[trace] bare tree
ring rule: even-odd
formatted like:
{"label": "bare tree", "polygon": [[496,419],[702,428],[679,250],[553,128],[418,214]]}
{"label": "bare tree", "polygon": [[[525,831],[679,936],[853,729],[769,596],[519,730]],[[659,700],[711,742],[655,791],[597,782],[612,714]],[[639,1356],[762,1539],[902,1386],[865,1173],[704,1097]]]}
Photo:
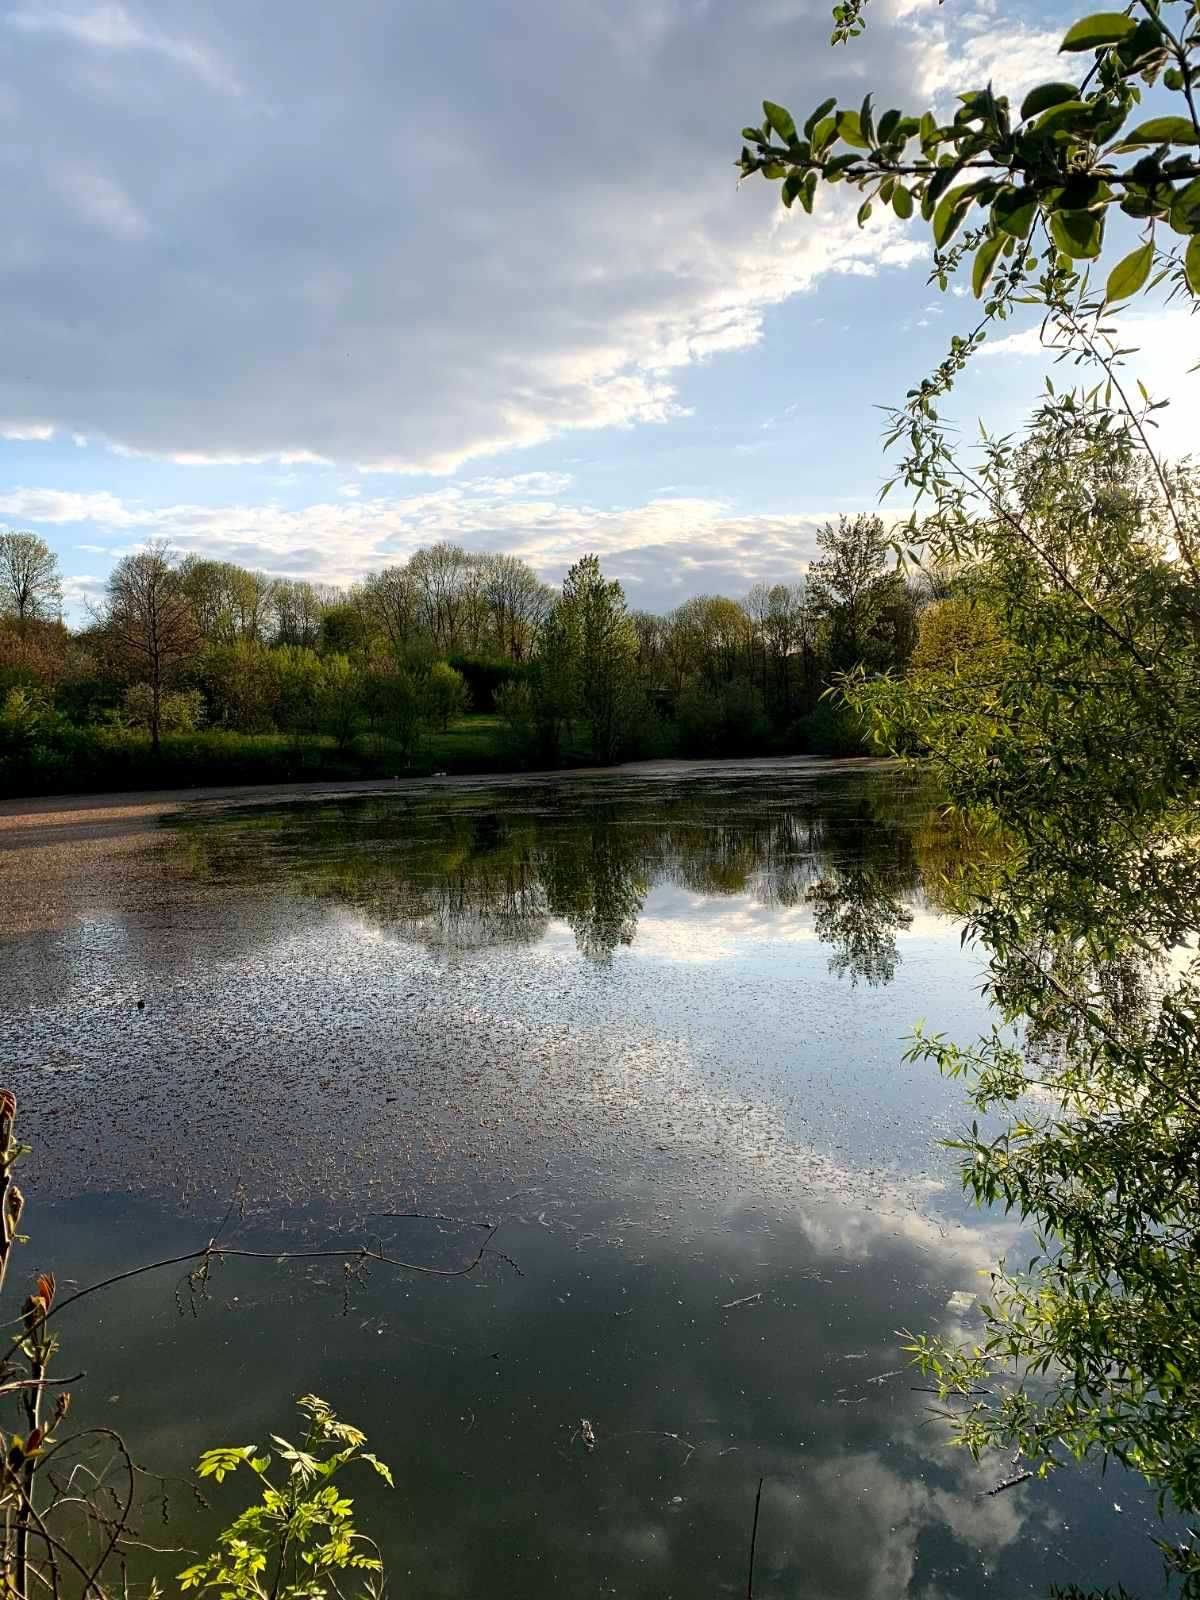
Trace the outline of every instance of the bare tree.
{"label": "bare tree", "polygon": [[483,558],[484,588],[497,646],[515,662],[527,659],[532,653],[539,629],[549,613],[555,598],[554,593],[522,559],[508,554],[493,554]]}
{"label": "bare tree", "polygon": [[370,621],[386,638],[393,651],[408,642],[416,626],[417,595],[414,583],[403,565],[391,565],[366,578],[362,586],[363,599]]}
{"label": "bare tree", "polygon": [[271,601],[275,625],[275,643],[285,645],[315,647],[319,639],[321,619],[326,602],[312,583],[302,580],[281,580],[274,585]]}
{"label": "bare tree", "polygon": [[467,553],[457,546],[441,542],[426,549],[417,550],[408,564],[408,573],[415,586],[419,609],[425,628],[439,651],[448,651],[454,647],[459,627],[464,572],[470,563]]}
{"label": "bare tree", "polygon": [[13,616],[21,626],[31,620],[52,618],[60,612],[62,600],[62,589],[55,555],[41,538],[29,532],[2,532],[0,536],[0,611]]}
{"label": "bare tree", "polygon": [[107,584],[107,607],[102,621],[115,647],[136,670],[144,672],[151,689],[150,728],[154,754],[160,749],[162,692],[172,668],[200,644],[201,634],[174,553],[164,541],[152,540],[143,550],[122,558],[113,569]]}

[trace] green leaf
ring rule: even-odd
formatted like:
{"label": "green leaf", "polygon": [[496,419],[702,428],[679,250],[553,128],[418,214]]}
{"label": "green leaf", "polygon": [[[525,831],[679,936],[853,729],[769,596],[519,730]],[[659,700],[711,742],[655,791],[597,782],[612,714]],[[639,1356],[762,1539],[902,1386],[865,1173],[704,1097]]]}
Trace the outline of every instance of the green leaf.
{"label": "green leaf", "polygon": [[1152,242],[1148,241],[1130,253],[1114,267],[1108,277],[1106,289],[1106,301],[1111,302],[1126,299],[1140,291],[1146,282],[1153,263],[1154,248]]}
{"label": "green leaf", "polygon": [[1084,211],[1069,212],[1057,211],[1051,216],[1051,232],[1055,243],[1062,253],[1072,259],[1094,259],[1100,255],[1103,239],[1103,217],[1092,212]]}
{"label": "green leaf", "polygon": [[898,183],[892,193],[892,205],[896,215],[903,220],[908,220],[912,216],[914,207],[912,197],[908,190]]}
{"label": "green leaf", "polygon": [[872,96],[868,93],[864,99],[859,115],[860,128],[869,148],[874,146],[876,140],[874,123],[871,104]]}
{"label": "green leaf", "polygon": [[836,126],[839,137],[846,143],[858,148],[869,149],[870,145],[868,140],[864,135],[859,115],[853,111],[843,110],[837,114]]}
{"label": "green leaf", "polygon": [[940,249],[948,243],[962,222],[971,204],[970,186],[960,186],[944,195],[933,214],[932,229],[935,246]]}
{"label": "green leaf", "polygon": [[789,208],[800,193],[806,175],[792,170],[788,175],[782,186],[781,196],[785,207]]}
{"label": "green leaf", "polygon": [[815,128],[836,106],[836,98],[832,97],[821,103],[805,122],[803,130],[805,137],[811,139]]}
{"label": "green leaf", "polygon": [[1063,130],[1085,134],[1090,132],[1095,110],[1089,103],[1076,99],[1055,105],[1040,115],[1034,125],[1034,132],[1051,133]]}
{"label": "green leaf", "polygon": [[1200,231],[1200,178],[1196,178],[1175,196],[1170,213],[1170,225],[1174,231],[1183,234],[1194,234]]}
{"label": "green leaf", "polygon": [[805,176],[805,182],[799,197],[802,205],[807,214],[812,214],[813,205],[818,178],[816,171],[810,170]]}
{"label": "green leaf", "polygon": [[972,289],[976,299],[981,298],[992,273],[998,255],[1006,240],[1005,235],[999,234],[986,240],[976,252],[972,270]]}
{"label": "green leaf", "polygon": [[1028,119],[1051,107],[1079,97],[1078,87],[1073,84],[1061,82],[1051,82],[1040,85],[1029,92],[1022,103],[1021,110],[1021,119]]}
{"label": "green leaf", "polygon": [[857,224],[861,228],[869,218],[872,212],[872,203],[868,200],[862,204],[857,214]]}
{"label": "green leaf", "polygon": [[1200,143],[1200,139],[1190,118],[1179,116],[1165,116],[1148,120],[1124,135],[1117,148],[1122,149],[1163,144],[1190,145]]}
{"label": "green leaf", "polygon": [[811,134],[812,146],[814,153],[818,153],[831,142],[836,131],[836,120],[832,117],[826,117],[816,124]]}
{"label": "green leaf", "polygon": [[796,127],[793,119],[788,111],[780,106],[765,100],[763,104],[764,115],[771,126],[785,143],[789,142],[796,138]]}
{"label": "green leaf", "polygon": [[1038,197],[1026,189],[1005,188],[997,197],[992,208],[992,215],[995,225],[1006,234],[1016,239],[1027,238],[1032,227],[1038,208]]}
{"label": "green leaf", "polygon": [[937,202],[957,174],[957,169],[953,163],[940,166],[928,180],[922,200],[921,210],[924,220],[930,220],[934,214]]}
{"label": "green leaf", "polygon": [[391,1471],[388,1466],[372,1453],[363,1451],[362,1459],[371,1465],[379,1475],[383,1477],[390,1487],[394,1487],[394,1481]]}
{"label": "green leaf", "polygon": [[1200,234],[1196,234],[1191,239],[1186,251],[1184,264],[1187,283],[1194,294],[1200,296]]}
{"label": "green leaf", "polygon": [[1060,52],[1090,50],[1119,42],[1134,31],[1136,24],[1132,18],[1122,13],[1104,12],[1094,14],[1079,21],[1069,29],[1060,46]]}

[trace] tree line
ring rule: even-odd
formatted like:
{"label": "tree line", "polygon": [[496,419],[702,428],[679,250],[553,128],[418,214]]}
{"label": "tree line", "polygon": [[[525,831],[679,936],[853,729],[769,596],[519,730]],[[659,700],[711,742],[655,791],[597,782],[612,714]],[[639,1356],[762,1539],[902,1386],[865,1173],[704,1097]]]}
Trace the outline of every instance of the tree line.
{"label": "tree line", "polygon": [[605,576],[595,555],[581,558],[556,590],[518,558],[438,543],[343,588],[272,576],[228,562],[178,554],[159,540],[119,559],[85,625],[71,629],[61,619],[62,587],[54,555],[34,533],[0,533],[0,755],[13,781],[70,780],[70,753],[84,736],[113,748],[141,741],[156,758],[167,740],[211,734],[283,738],[293,751],[331,749],[345,760],[410,766],[423,739],[432,744],[471,711],[493,717],[493,764],[555,764],[675,753],[714,755],[811,748],[843,753],[862,749],[860,726],[844,707],[821,699],[837,674],[856,666],[872,672],[906,667],[925,616],[947,587],[935,574],[901,570],[882,518],[865,514],[825,524],[818,535],[819,557],[799,583],[753,586],[744,598],[696,595],[662,616],[630,607],[620,584]]}

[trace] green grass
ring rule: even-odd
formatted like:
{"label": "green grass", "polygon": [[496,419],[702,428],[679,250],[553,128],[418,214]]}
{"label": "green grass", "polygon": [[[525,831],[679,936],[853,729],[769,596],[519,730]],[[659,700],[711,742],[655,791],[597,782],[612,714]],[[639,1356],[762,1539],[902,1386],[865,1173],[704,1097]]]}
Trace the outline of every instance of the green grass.
{"label": "green grass", "polygon": [[414,758],[414,764],[424,768],[454,772],[509,770],[515,765],[507,747],[505,724],[499,716],[492,714],[471,714],[452,723],[446,731],[438,729],[425,732]]}
{"label": "green grass", "polygon": [[459,772],[510,770],[514,764],[504,742],[504,724],[495,715],[469,715],[442,731],[429,731],[407,757],[396,743],[368,734],[358,735],[348,748],[340,748],[330,736],[298,738],[280,733],[244,734],[218,729],[164,735],[156,757],[147,733],[97,728],[65,728],[46,734],[24,750],[0,751],[0,796],[182,788],[196,786],[347,780],[424,775],[436,770]]}

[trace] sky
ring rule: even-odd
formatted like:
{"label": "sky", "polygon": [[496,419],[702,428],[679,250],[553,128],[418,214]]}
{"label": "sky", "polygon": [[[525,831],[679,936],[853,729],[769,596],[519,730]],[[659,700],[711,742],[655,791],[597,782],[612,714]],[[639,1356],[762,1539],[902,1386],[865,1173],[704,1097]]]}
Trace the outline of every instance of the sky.
{"label": "sky", "polygon": [[[860,231],[840,190],[810,219],[783,211],[775,185],[735,182],[740,130],[770,97],[802,117],[827,95],[918,109],[990,80],[1011,96],[1056,75],[1056,45],[1079,8],[977,0],[871,0],[867,33],[849,47],[829,48],[829,0],[346,0],[153,0],[153,4],[7,0],[0,4],[0,177],[7,210],[0,240],[0,525],[40,532],[61,559],[70,617],[81,621],[115,560],[149,538],[278,574],[344,584],[439,539],[522,555],[550,582],[591,550],[637,606],[661,611],[696,593],[744,594],[755,581],[792,581],[807,567],[823,520],[874,506],[885,471],[879,406],[898,400],[973,320],[971,301],[926,287],[927,243],[918,221],[874,220]],[[1034,330],[1015,323],[962,382],[952,409],[965,432],[1016,426],[1047,367]],[[1172,404],[1163,441],[1185,448],[1197,350],[1181,311],[1157,310],[1130,321],[1141,375]]]}

